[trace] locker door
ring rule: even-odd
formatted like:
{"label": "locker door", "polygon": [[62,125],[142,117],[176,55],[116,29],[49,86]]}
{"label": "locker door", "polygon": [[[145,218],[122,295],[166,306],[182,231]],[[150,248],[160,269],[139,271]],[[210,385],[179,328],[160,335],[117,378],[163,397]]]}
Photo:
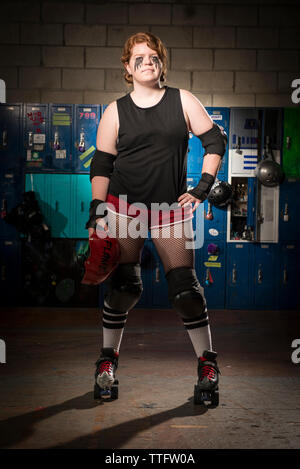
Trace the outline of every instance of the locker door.
{"label": "locker door", "polygon": [[295,241],[300,239],[299,207],[300,205],[300,181],[296,179],[289,178],[280,185],[279,208],[279,241]]}
{"label": "locker door", "polygon": [[283,153],[283,169],[287,177],[300,177],[300,161],[299,157],[300,151],[300,139],[299,130],[300,110],[297,108],[284,108],[284,130]]}
{"label": "locker door", "polygon": [[207,303],[208,309],[225,309],[225,303],[226,281],[225,277],[226,271],[226,260],[225,243],[221,241],[214,242],[206,241],[202,249],[202,258],[201,275],[198,277],[202,287],[204,288],[204,292]]}
{"label": "locker door", "polygon": [[49,149],[49,108],[48,104],[32,104],[26,103],[23,110],[24,114],[23,150],[24,159],[27,171],[34,172],[38,172],[51,169],[51,159]]}
{"label": "locker door", "polygon": [[258,136],[259,118],[257,110],[250,108],[237,108],[231,109],[230,120],[230,136],[229,140],[230,162],[231,176],[254,176],[254,171],[257,165]]}
{"label": "locker door", "polygon": [[187,170],[188,174],[195,174],[200,176],[201,175],[203,159],[202,157],[204,152],[203,149],[200,139],[194,135],[190,132],[189,133],[188,158],[187,163]]}
{"label": "locker door", "polygon": [[6,171],[0,173],[0,204],[1,209],[0,224],[0,237],[10,239],[16,239],[19,237],[19,233],[13,225],[6,222],[3,218],[14,208],[21,203],[23,190],[23,176],[19,172],[15,171],[10,171],[6,170]]}
{"label": "locker door", "polygon": [[71,181],[72,175],[54,174],[49,174],[47,177],[47,205],[48,213],[47,215],[49,224],[51,229],[52,237],[57,238],[72,238],[73,235],[72,230],[74,223],[73,213],[74,207],[74,202],[72,198],[72,183]]}
{"label": "locker door", "polygon": [[[208,113],[214,122],[224,128],[227,135],[229,137],[229,127],[230,109],[221,107],[219,108],[211,107],[207,107],[206,109]],[[220,169],[218,173],[222,180],[227,180],[228,165],[229,143],[229,138],[228,139],[228,143],[226,151],[222,161]]]}
{"label": "locker door", "polygon": [[253,245],[254,253],[254,305],[256,309],[277,309],[278,305],[278,288],[276,287],[277,283],[279,262],[279,253],[277,244],[267,244],[263,243],[261,244]]}
{"label": "locker door", "polygon": [[280,246],[280,260],[279,283],[280,288],[279,293],[279,308],[283,310],[293,309],[300,310],[300,290],[299,286],[300,270],[300,247],[299,243],[282,243]]}
{"label": "locker door", "polygon": [[74,114],[74,147],[73,170],[78,173],[89,173],[91,161],[96,147],[96,138],[97,130],[100,119],[101,109],[101,105],[75,105]]}
{"label": "locker door", "polygon": [[227,219],[227,208],[218,208],[210,205],[206,199],[205,202],[202,204],[204,209],[204,237],[205,241],[210,240],[212,242],[226,239]]}
{"label": "locker door", "polygon": [[0,171],[16,171],[20,172],[20,168],[22,167],[21,140],[22,128],[22,104],[2,104],[0,106]]}
{"label": "locker door", "polygon": [[31,191],[35,192],[35,195],[42,213],[45,218],[45,222],[49,225],[49,219],[50,211],[49,213],[48,194],[48,184],[49,179],[48,179],[50,175],[34,173],[29,173],[25,175],[25,192]]}
{"label": "locker door", "polygon": [[74,213],[74,225],[72,228],[72,237],[77,238],[88,238],[88,230],[86,230],[85,225],[89,217],[89,208],[92,198],[91,183],[89,179],[89,175],[72,175],[72,198]]}
{"label": "locker door", "polygon": [[232,309],[247,309],[252,307],[252,295],[251,297],[252,289],[250,284],[251,274],[251,268],[252,258],[250,249],[252,245],[239,243],[231,243],[227,245],[227,280],[226,303],[226,307]]}
{"label": "locker door", "polygon": [[0,288],[1,304],[16,305],[20,303],[21,284],[22,286],[21,277],[21,242],[17,240],[5,239],[0,239],[0,267],[1,271],[0,282]]}
{"label": "locker door", "polygon": [[50,126],[50,142],[51,164],[51,169],[64,172],[72,170],[73,135],[73,104],[50,104],[49,112]]}

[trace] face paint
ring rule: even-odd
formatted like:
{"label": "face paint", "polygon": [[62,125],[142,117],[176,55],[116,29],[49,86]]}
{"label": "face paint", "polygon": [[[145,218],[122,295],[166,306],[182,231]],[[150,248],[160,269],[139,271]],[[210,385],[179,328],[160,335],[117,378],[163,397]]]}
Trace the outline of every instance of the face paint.
{"label": "face paint", "polygon": [[160,67],[160,65],[159,58],[157,56],[153,56],[152,55],[151,60],[156,69]]}
{"label": "face paint", "polygon": [[143,57],[138,57],[135,59],[134,70],[135,71],[140,68],[143,62]]}

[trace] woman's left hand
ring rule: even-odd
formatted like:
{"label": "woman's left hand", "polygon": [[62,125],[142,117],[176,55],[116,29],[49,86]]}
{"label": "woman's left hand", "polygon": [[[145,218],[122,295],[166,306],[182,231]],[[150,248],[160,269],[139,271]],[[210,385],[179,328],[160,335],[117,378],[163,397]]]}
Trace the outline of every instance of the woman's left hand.
{"label": "woman's left hand", "polygon": [[202,201],[194,197],[190,194],[186,192],[187,193],[182,194],[178,199],[178,202],[181,207],[185,207],[189,205],[190,204],[194,204],[193,209],[192,207],[192,212],[194,212],[201,203]]}

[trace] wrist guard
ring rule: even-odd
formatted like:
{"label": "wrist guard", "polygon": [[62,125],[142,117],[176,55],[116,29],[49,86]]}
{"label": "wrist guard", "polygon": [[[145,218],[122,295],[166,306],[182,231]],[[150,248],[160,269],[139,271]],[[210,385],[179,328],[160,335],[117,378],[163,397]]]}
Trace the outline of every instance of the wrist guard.
{"label": "wrist guard", "polygon": [[199,182],[197,186],[187,192],[190,194],[194,197],[202,201],[204,201],[207,197],[214,182],[215,181],[215,177],[207,173],[203,173]]}
{"label": "wrist guard", "polygon": [[[102,210],[105,206],[105,202],[99,199],[93,199],[90,204],[89,215],[89,219],[86,224],[85,227],[86,229],[91,228],[96,229],[96,224],[97,226],[96,220],[100,218],[104,218],[107,214],[107,210]],[[97,210],[99,212],[100,210],[97,208],[102,204],[104,204],[104,207],[101,207],[101,211],[102,213],[101,214],[97,214]]]}

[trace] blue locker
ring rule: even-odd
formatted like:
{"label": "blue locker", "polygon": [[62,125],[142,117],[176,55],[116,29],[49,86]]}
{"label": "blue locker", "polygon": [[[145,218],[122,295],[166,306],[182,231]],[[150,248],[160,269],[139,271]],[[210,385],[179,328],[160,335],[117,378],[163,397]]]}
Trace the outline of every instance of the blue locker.
{"label": "blue locker", "polygon": [[150,272],[150,282],[152,293],[152,300],[149,304],[149,307],[154,308],[162,308],[166,309],[171,307],[168,298],[168,284],[165,275],[164,269],[155,247],[152,241],[148,243],[152,256],[152,268]]}
{"label": "blue locker", "polygon": [[50,143],[51,165],[51,169],[56,172],[72,172],[73,135],[73,120],[74,104],[50,104],[49,107],[50,133]]}
{"label": "blue locker", "polygon": [[0,174],[2,174],[6,171],[20,172],[22,165],[21,143],[22,127],[22,104],[5,104],[1,103],[0,106]]}
{"label": "blue locker", "polygon": [[278,276],[279,260],[279,253],[278,244],[261,243],[252,245],[254,262],[254,272],[253,270],[254,282],[253,303],[255,309],[278,309],[278,289],[276,286]]}
{"label": "blue locker", "polygon": [[90,202],[92,199],[92,195],[91,184],[89,179],[89,175],[83,175],[85,174],[77,175],[73,174],[71,179],[72,189],[72,194],[73,218],[74,224],[72,230],[72,237],[77,238],[88,238],[88,230],[86,230],[85,225],[89,217],[89,210]]}
{"label": "blue locker", "polygon": [[300,207],[300,179],[295,179],[289,178],[283,182],[280,187],[279,206],[279,242],[290,241],[296,241],[300,240],[299,205]]}
{"label": "blue locker", "polygon": [[74,146],[73,171],[77,173],[89,173],[91,161],[96,148],[96,138],[98,126],[101,115],[101,105],[82,105],[76,104],[74,111]]}
{"label": "blue locker", "polygon": [[8,224],[3,218],[15,207],[21,203],[23,190],[23,174],[15,170],[11,171],[5,170],[0,172],[0,201],[1,205],[0,228],[0,237],[5,238],[15,239],[19,237],[19,234],[13,225]]}
{"label": "blue locker", "polygon": [[[189,135],[188,162],[187,167],[188,174],[201,174],[202,170],[203,158],[204,150],[202,146],[201,142],[199,138],[195,136],[190,132]],[[217,108],[207,107],[206,109],[208,113],[214,122],[219,125],[223,127],[228,136],[229,134],[229,122],[230,110],[227,108]],[[222,160],[222,163],[218,174],[222,180],[225,175],[227,178],[228,156],[228,146],[226,152]]]}
{"label": "blue locker", "polygon": [[[198,207],[193,213],[193,226],[195,246],[195,254],[197,259],[198,254],[198,250],[202,248],[204,241],[204,205],[202,202]],[[187,177],[187,190],[191,189],[197,185],[199,181],[200,175],[188,174]]]}
{"label": "blue locker", "polygon": [[203,160],[203,153],[204,153],[202,145],[200,139],[194,135],[190,132],[189,133],[188,155],[187,166],[187,170],[188,174],[196,174],[201,175],[202,166]]}
{"label": "blue locker", "polygon": [[229,135],[230,113],[230,109],[221,107],[220,108],[208,107],[206,109],[213,121],[217,124],[223,127],[228,137],[228,143],[225,154],[222,159],[220,170],[218,172],[218,177],[222,180],[227,180],[228,166],[229,144]]}
{"label": "blue locker", "polygon": [[24,122],[23,143],[23,151],[26,170],[32,172],[39,172],[49,170],[51,169],[51,156],[49,148],[49,108],[48,104],[26,103],[23,109]]}
{"label": "blue locker", "polygon": [[211,240],[212,242],[226,239],[227,227],[227,208],[220,208],[210,205],[206,199],[203,204],[204,216],[204,240]]}
{"label": "blue locker", "polygon": [[0,282],[0,286],[1,304],[5,304],[11,306],[19,304],[22,282],[21,277],[22,273],[21,268],[21,243],[19,240],[5,239],[0,239],[0,267],[1,271]]}
{"label": "blue locker", "polygon": [[291,309],[300,310],[300,290],[299,286],[300,270],[300,245],[298,241],[297,243],[284,243],[280,244],[280,259],[279,282],[279,308],[283,310],[289,310]]}
{"label": "blue locker", "polygon": [[207,303],[208,309],[225,309],[226,279],[226,249],[224,241],[210,242],[212,241],[205,241],[202,251],[201,259],[202,259],[201,273],[198,277],[202,287],[204,288],[204,292]]}
{"label": "blue locker", "polygon": [[226,308],[233,309],[248,309],[252,307],[252,297],[253,287],[249,280],[252,275],[252,256],[251,245],[244,243],[227,243],[227,261],[226,276],[227,280],[226,291]]}

